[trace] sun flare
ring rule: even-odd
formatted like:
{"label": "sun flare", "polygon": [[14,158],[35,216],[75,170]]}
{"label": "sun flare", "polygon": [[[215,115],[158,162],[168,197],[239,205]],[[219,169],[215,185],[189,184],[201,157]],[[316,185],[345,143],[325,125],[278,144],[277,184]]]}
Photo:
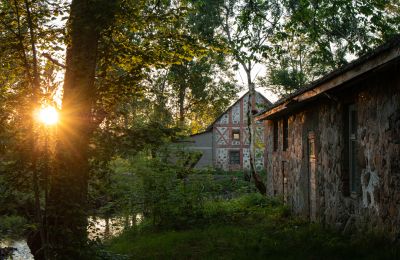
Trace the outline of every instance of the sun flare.
{"label": "sun flare", "polygon": [[38,113],[38,120],[47,125],[53,125],[57,123],[59,119],[59,116],[57,111],[56,108],[52,107],[53,106],[49,106],[47,107],[41,108]]}

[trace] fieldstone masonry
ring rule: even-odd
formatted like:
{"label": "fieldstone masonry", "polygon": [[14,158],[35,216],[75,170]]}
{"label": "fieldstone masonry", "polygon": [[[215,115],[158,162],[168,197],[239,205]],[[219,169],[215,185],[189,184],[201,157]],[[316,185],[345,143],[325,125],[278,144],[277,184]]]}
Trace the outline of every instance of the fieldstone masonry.
{"label": "fieldstone masonry", "polygon": [[[268,194],[286,197],[286,203],[298,214],[348,231],[354,229],[378,229],[386,231],[395,236],[400,235],[400,75],[400,60],[390,66],[377,72],[368,74],[358,81],[346,84],[315,100],[302,107],[293,109],[285,115],[280,115],[270,120],[264,121],[267,133],[265,137],[267,161],[266,165]],[[355,163],[359,180],[359,184],[356,191],[346,193],[349,183],[349,174],[346,151],[347,147],[346,142],[346,108],[350,104],[354,104],[356,108],[357,123]],[[288,146],[285,152],[283,145],[283,120],[288,122]],[[274,133],[273,121],[278,121],[278,133]],[[277,135],[278,144],[274,152],[274,134]],[[315,166],[314,176],[310,174]],[[310,153],[314,153],[314,157],[310,158]]]}

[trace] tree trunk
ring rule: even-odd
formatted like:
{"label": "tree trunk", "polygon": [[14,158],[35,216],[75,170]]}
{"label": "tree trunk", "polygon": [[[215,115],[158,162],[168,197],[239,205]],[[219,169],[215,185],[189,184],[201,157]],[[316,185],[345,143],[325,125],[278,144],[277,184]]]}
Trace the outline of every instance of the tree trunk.
{"label": "tree trunk", "polygon": [[[31,153],[30,164],[31,168],[34,199],[35,217],[35,221],[38,226],[37,231],[32,232],[29,236],[28,242],[32,242],[32,238],[37,241],[28,244],[36,260],[37,259],[45,259],[47,256],[47,244],[44,223],[44,218],[42,212],[41,201],[40,199],[41,195],[39,181],[39,171],[37,166],[38,158],[38,152],[36,149],[36,139],[38,134],[35,130],[35,125],[34,121],[31,121],[29,126],[31,130],[30,137],[30,141],[32,149]],[[35,108],[41,104],[39,104],[40,86],[40,78],[36,47],[36,39],[35,28],[31,12],[31,4],[28,0],[24,0],[24,3],[29,32],[29,41],[31,46],[32,56],[32,78],[30,79],[32,87],[31,100],[32,107]],[[20,28],[20,20],[17,16],[20,40],[20,43],[23,49],[22,38]],[[17,2],[13,1],[16,9],[17,15],[19,17],[19,10]],[[29,75],[29,67],[26,59],[26,70],[28,71],[27,75]],[[25,54],[23,58],[26,58]]]}
{"label": "tree trunk", "polygon": [[249,92],[248,97],[247,118],[247,122],[249,131],[250,153],[250,171],[256,187],[261,194],[266,195],[266,187],[260,176],[257,172],[255,165],[255,143],[256,139],[255,124],[253,114],[254,109],[252,100],[255,95],[255,89],[254,84],[251,79],[251,72],[250,67],[251,69],[250,63],[247,70],[244,65],[246,73]]}
{"label": "tree trunk", "polygon": [[186,88],[184,84],[185,83],[181,83],[179,87],[179,123],[179,127],[184,127],[185,125],[185,107],[184,107],[186,92]]}
{"label": "tree trunk", "polygon": [[48,217],[48,224],[49,240],[51,248],[51,258],[58,259],[85,259],[87,236],[87,218],[86,214],[88,175],[88,145],[92,129],[91,114],[96,92],[94,86],[97,50],[100,32],[106,25],[105,17],[111,18],[110,14],[100,13],[105,11],[103,7],[115,1],[99,0],[95,1],[83,0],[72,0],[68,29],[69,33],[66,61],[66,67],[62,105],[62,110],[57,143],[55,173],[51,181],[51,188],[49,196]]}

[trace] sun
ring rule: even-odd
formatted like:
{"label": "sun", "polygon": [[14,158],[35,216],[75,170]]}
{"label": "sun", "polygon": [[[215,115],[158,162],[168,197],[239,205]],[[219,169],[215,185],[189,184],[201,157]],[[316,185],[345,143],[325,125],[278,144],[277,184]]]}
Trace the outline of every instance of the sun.
{"label": "sun", "polygon": [[55,108],[51,106],[46,106],[48,107],[41,108],[38,113],[38,120],[47,125],[52,125],[57,124],[58,120],[59,120],[59,116],[57,111],[56,108]]}

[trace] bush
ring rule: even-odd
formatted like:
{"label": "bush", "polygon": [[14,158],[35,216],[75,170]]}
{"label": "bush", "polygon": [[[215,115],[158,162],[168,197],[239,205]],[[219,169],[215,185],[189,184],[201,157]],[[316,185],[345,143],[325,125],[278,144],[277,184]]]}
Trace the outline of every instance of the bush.
{"label": "bush", "polygon": [[11,216],[1,216],[0,219],[0,239],[7,237],[18,237],[22,235],[26,231],[27,227],[27,220],[24,218],[20,216],[13,215]]}
{"label": "bush", "polygon": [[159,227],[186,225],[190,222],[192,218],[197,218],[201,211],[203,202],[210,192],[216,189],[213,185],[211,175],[195,176],[191,179],[186,175],[191,172],[185,167],[177,165],[171,165],[164,162],[146,157],[142,155],[138,155],[133,159],[129,160],[117,158],[109,164],[110,169],[108,178],[104,181],[98,183],[105,183],[104,187],[97,185],[92,181],[91,197],[96,198],[106,198],[96,204],[101,206],[96,208],[97,213],[104,215],[135,215],[141,212],[145,217],[146,221],[150,221],[151,225]]}
{"label": "bush", "polygon": [[[92,189],[91,197],[104,199],[98,202],[97,214],[108,216],[117,215],[130,215],[143,214],[146,225],[160,229],[183,229],[192,225],[200,225],[211,222],[210,217],[221,214],[221,219],[235,219],[238,211],[249,208],[253,210],[264,205],[274,203],[255,192],[254,184],[244,180],[243,172],[221,174],[211,169],[195,170],[180,164],[173,165],[161,160],[147,157],[139,154],[135,158],[127,159],[116,158],[108,164],[110,174],[102,189]],[[105,191],[106,195],[100,196]]]}

